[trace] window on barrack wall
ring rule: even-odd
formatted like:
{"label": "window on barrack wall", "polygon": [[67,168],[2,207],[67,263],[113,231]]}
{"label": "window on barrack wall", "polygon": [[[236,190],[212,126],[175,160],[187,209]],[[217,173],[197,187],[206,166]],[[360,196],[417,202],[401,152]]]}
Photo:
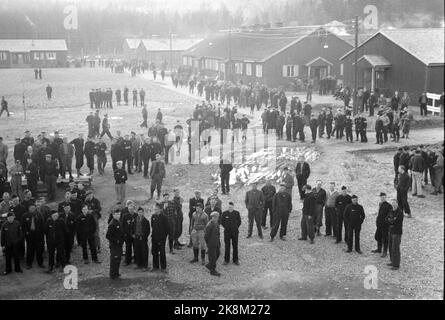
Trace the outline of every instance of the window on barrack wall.
{"label": "window on barrack wall", "polygon": [[263,72],[262,68],[262,65],[256,65],[256,77],[262,77],[262,70]]}
{"label": "window on barrack wall", "polygon": [[46,54],[47,60],[55,60],[56,58],[56,53],[54,52],[47,52]]}
{"label": "window on barrack wall", "polygon": [[0,60],[4,61],[7,60],[7,52],[0,52]]}
{"label": "window on barrack wall", "polygon": [[251,76],[252,74],[252,64],[250,63],[246,63],[246,75]]}
{"label": "window on barrack wall", "polygon": [[242,63],[235,63],[235,73],[238,74],[242,74],[243,72]]}
{"label": "window on barrack wall", "polygon": [[34,52],[34,60],[40,60],[40,53],[38,52]]}

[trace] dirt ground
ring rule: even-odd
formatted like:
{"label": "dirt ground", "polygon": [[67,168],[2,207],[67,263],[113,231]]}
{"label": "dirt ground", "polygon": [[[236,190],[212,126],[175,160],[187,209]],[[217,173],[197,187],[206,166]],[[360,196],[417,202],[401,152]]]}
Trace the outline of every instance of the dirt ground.
{"label": "dirt ground", "polygon": [[[108,278],[109,254],[105,237],[107,212],[113,206],[115,197],[110,162],[106,165],[106,176],[94,176],[93,190],[105,209],[100,223],[102,244],[101,265],[83,265],[79,248],[74,249],[73,263],[79,270],[78,290],[67,290],[63,288],[64,273],[48,275],[37,269],[25,270],[23,275],[12,274],[6,277],[0,277],[0,299],[246,299],[443,299],[444,232],[443,197],[427,195],[425,199],[408,197],[413,213],[413,219],[405,219],[401,247],[402,259],[400,271],[393,272],[385,264],[389,261],[371,253],[376,245],[374,238],[376,212],[381,191],[388,193],[389,198],[394,197],[392,157],[398,145],[432,144],[443,141],[443,127],[414,130],[409,139],[398,144],[374,145],[375,137],[369,132],[369,144],[322,139],[315,144],[279,142],[277,146],[306,146],[316,148],[321,154],[320,159],[311,164],[310,184],[321,178],[326,185],[331,181],[348,186],[353,194],[357,194],[366,214],[361,236],[362,255],[344,253],[344,244],[335,245],[332,237],[317,237],[314,245],[296,240],[300,235],[301,204],[298,199],[298,191],[294,187],[293,200],[294,209],[289,220],[287,241],[268,242],[270,229],[266,230],[264,240],[257,238],[255,230],[252,239],[245,239],[247,231],[247,212],[242,203],[248,187],[236,186],[232,188],[230,196],[221,196],[224,210],[229,200],[234,201],[242,216],[239,250],[240,266],[230,264],[224,267],[220,258],[217,269],[223,274],[220,278],[211,277],[204,266],[189,264],[193,253],[186,247],[173,255],[167,254],[168,274],[152,274],[135,270],[131,267],[121,267],[122,280],[112,282]],[[129,89],[144,87],[147,93],[150,120],[161,107],[168,128],[181,119],[182,124],[190,113],[196,100],[179,90],[171,90],[164,84],[140,77],[132,78],[126,74],[114,74],[102,69],[45,69],[42,81],[34,80],[31,70],[0,70],[1,95],[5,95],[14,114],[10,119],[0,118],[0,134],[8,142],[28,129],[34,133],[59,129],[70,137],[87,130],[85,119],[90,110],[88,103],[89,88],[115,88],[127,85]],[[205,199],[214,186],[210,174],[216,169],[213,165],[168,165],[165,189],[169,191],[178,186],[184,199],[184,230],[188,230],[188,200],[196,189],[202,190]],[[140,108],[122,106],[107,111],[110,117],[123,117],[111,121],[111,131],[120,130],[124,133],[134,130],[138,133],[146,132],[138,127],[141,121]],[[135,175],[130,177],[127,187],[127,196],[149,210],[153,205],[147,201],[150,181]],[[378,269],[378,289],[364,289],[365,267],[372,265]],[[47,103],[44,89],[48,82],[53,86],[55,100]],[[23,86],[28,105],[27,122],[23,122],[23,108],[21,104]],[[260,114],[256,113],[253,125],[258,125]],[[186,243],[189,237],[185,231],[181,240]],[[0,270],[4,269],[4,259],[0,257]],[[431,191],[431,187],[426,185],[426,191]]]}

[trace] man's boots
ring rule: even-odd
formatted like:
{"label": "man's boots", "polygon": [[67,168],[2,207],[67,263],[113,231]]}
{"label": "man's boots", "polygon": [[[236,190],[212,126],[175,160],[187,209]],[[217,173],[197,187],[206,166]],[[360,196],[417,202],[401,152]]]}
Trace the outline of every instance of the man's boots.
{"label": "man's boots", "polygon": [[206,250],[201,250],[201,255],[202,265],[205,265],[205,258]]}
{"label": "man's boots", "polygon": [[199,249],[193,249],[194,257],[194,259],[189,262],[193,263],[198,262],[199,260]]}

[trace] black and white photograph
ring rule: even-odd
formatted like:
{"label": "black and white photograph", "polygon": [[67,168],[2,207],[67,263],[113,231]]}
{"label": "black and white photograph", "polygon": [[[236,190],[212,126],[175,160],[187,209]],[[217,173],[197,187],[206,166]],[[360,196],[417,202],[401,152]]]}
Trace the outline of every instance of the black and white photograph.
{"label": "black and white photograph", "polygon": [[[444,0],[0,0],[0,300],[84,300],[143,300],[166,319],[204,318],[244,316],[277,317],[279,309],[274,303],[292,300],[444,300]],[[298,306],[290,304],[288,312],[297,312]]]}

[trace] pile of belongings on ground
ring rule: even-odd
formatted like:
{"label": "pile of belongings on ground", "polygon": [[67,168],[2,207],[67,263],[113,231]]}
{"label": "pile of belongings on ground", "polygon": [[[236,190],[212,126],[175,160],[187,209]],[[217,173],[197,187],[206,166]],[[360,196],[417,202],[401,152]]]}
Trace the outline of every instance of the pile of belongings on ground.
{"label": "pile of belongings on ground", "polygon": [[[294,148],[286,147],[274,149],[263,149],[257,152],[250,154],[242,164],[235,164],[231,172],[230,177],[229,184],[234,185],[238,183],[242,185],[249,185],[253,183],[263,183],[268,180],[272,180],[279,184],[282,176],[283,167],[288,167],[291,173],[294,170],[299,157],[303,155],[307,162],[312,162],[318,159],[321,154],[314,149],[306,147],[296,147]],[[211,175],[215,184],[220,184],[219,170]]]}

